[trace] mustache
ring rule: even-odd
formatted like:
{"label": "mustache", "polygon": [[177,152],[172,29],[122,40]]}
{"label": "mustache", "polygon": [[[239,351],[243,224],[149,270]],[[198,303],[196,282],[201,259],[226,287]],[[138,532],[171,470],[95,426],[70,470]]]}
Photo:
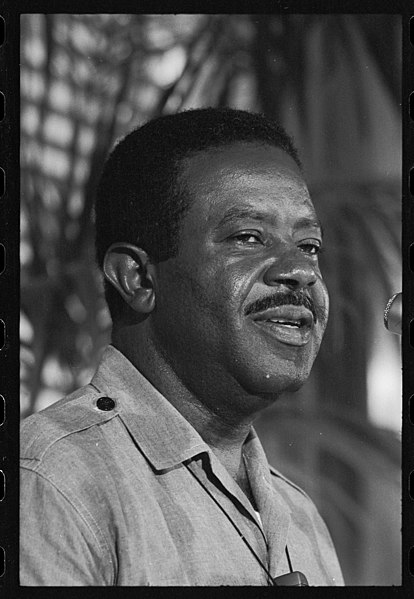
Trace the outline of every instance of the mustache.
{"label": "mustache", "polygon": [[247,306],[245,310],[245,314],[248,315],[262,312],[266,310],[280,306],[286,305],[303,306],[311,312],[313,316],[314,323],[326,320],[326,312],[325,308],[316,305],[310,296],[302,290],[293,290],[285,292],[278,292],[266,297],[260,298]]}

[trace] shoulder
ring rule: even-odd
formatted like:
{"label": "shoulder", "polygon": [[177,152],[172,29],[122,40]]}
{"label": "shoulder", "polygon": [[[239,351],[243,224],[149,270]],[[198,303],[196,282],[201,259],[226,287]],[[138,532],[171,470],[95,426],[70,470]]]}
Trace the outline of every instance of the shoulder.
{"label": "shoulder", "polygon": [[298,529],[312,537],[317,538],[320,545],[325,547],[325,555],[331,554],[336,556],[330,535],[325,523],[321,516],[317,507],[313,501],[306,492],[274,468],[270,466],[273,486],[279,497],[289,509],[293,525]]}
{"label": "shoulder", "polygon": [[304,490],[279,471],[274,468],[275,467],[270,466],[271,478],[273,486],[279,494],[281,494],[283,498],[293,512],[300,510],[310,513],[315,516],[319,516],[317,509],[313,501]]}
{"label": "shoulder", "polygon": [[96,426],[111,420],[118,415],[115,404],[113,410],[103,410],[99,408],[101,398],[106,397],[91,385],[86,385],[47,408],[23,420],[20,432],[20,459],[41,461],[51,449],[62,441],[83,431],[91,430]]}
{"label": "shoulder", "polygon": [[273,466],[269,465],[272,480],[273,484],[285,486],[288,490],[299,493],[301,495],[309,499],[309,497],[304,490],[275,468]]}
{"label": "shoulder", "polygon": [[305,547],[308,547],[308,556],[312,554],[312,559],[316,559],[319,564],[325,572],[325,581],[316,584],[344,585],[341,570],[330,533],[314,502],[303,489],[274,468],[270,466],[271,476],[273,487],[290,511],[291,522],[289,536],[289,549],[302,553]]}
{"label": "shoulder", "polygon": [[116,558],[111,542],[111,530],[104,524],[112,521],[111,507],[105,496],[105,492],[112,493],[114,485],[108,484],[105,468],[107,451],[101,446],[105,443],[99,431],[99,426],[113,421],[118,412],[100,410],[97,403],[104,395],[91,386],[87,385],[38,413],[31,416],[23,421],[21,427],[20,477],[21,565],[20,576],[29,584],[78,585],[80,580],[85,584],[105,585],[112,584],[116,574]]}
{"label": "shoulder", "polygon": [[118,411],[115,402],[112,410],[99,409],[99,400],[106,396],[91,385],[87,385],[45,409],[24,420],[21,426],[20,474],[21,478],[21,505],[33,505],[39,496],[60,496],[67,509],[74,509],[90,523],[94,520],[98,523],[103,513],[111,509],[108,499],[114,495],[119,479],[119,467],[113,464],[111,441],[114,435],[113,427],[119,428]]}

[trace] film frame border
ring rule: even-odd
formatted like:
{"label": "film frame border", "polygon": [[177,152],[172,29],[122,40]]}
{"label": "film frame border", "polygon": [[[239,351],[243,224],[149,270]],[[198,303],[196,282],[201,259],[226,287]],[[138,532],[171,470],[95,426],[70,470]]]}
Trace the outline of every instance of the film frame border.
{"label": "film frame border", "polygon": [[[0,47],[0,116],[5,105],[5,115],[0,121],[0,134],[4,142],[0,147],[0,166],[5,172],[5,189],[0,198],[0,245],[5,249],[0,249],[0,287],[3,299],[0,303],[0,318],[4,323],[4,342],[0,341],[0,485],[0,517],[0,590],[11,591],[10,596],[21,596],[36,597],[73,596],[71,589],[50,589],[19,586],[18,565],[18,513],[19,485],[18,480],[19,398],[19,308],[20,304],[19,257],[19,89],[20,15],[28,13],[52,13],[63,12],[83,14],[100,13],[218,13],[222,12],[249,13],[299,13],[400,14],[402,19],[403,43],[402,119],[403,125],[403,166],[402,189],[403,210],[402,231],[403,261],[403,323],[402,346],[403,370],[403,421],[402,458],[403,542],[402,587],[361,587],[361,592],[356,592],[359,587],[329,588],[326,596],[335,597],[351,588],[354,597],[365,592],[366,588],[387,590],[387,596],[402,597],[407,592],[414,591],[414,340],[410,334],[414,320],[414,266],[410,258],[413,252],[414,235],[414,94],[414,51],[414,6],[407,0],[395,0],[392,4],[384,0],[366,0],[362,8],[356,0],[345,0],[333,5],[322,0],[314,1],[310,5],[304,0],[283,0],[240,3],[237,10],[228,10],[224,3],[208,4],[208,11],[202,2],[175,1],[153,2],[141,0],[138,8],[133,0],[123,0],[119,7],[109,0],[89,1],[90,10],[85,9],[85,3],[78,0],[0,0],[0,37],[4,22],[5,38]],[[82,587],[82,596],[117,596],[117,590],[90,590]],[[123,596],[135,596],[136,590],[123,588]],[[154,596],[151,590],[140,589],[144,596]],[[192,591],[180,588],[180,594]],[[166,588],[166,596],[172,591]]]}

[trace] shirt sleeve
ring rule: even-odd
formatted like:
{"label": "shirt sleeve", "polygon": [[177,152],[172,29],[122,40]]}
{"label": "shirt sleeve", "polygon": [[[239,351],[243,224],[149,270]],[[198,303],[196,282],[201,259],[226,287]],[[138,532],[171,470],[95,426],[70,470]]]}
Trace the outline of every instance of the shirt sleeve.
{"label": "shirt sleeve", "polygon": [[108,554],[90,523],[74,506],[50,481],[35,471],[22,467],[20,487],[20,585],[25,586],[106,586],[114,584],[114,569],[108,566]]}

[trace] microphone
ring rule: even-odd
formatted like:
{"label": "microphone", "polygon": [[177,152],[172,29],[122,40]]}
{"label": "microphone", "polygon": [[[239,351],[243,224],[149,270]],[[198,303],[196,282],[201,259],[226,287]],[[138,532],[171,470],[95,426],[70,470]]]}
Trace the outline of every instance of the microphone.
{"label": "microphone", "polygon": [[386,329],[393,333],[400,335],[402,334],[402,292],[400,292],[395,294],[389,299],[384,312],[384,325]]}
{"label": "microphone", "polygon": [[275,586],[308,586],[308,582],[305,575],[301,572],[297,571],[292,572],[273,578],[273,582]]}

